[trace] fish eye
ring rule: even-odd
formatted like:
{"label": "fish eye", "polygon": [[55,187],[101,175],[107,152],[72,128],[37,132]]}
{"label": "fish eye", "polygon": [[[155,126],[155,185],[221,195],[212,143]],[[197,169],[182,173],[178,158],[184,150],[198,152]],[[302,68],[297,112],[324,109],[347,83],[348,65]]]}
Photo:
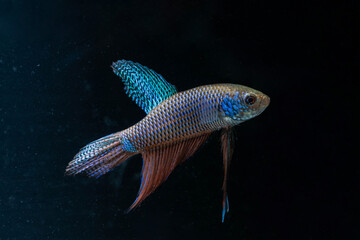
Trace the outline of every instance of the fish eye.
{"label": "fish eye", "polygon": [[252,95],[249,95],[245,97],[245,102],[247,105],[251,105],[255,103],[256,101],[256,97]]}

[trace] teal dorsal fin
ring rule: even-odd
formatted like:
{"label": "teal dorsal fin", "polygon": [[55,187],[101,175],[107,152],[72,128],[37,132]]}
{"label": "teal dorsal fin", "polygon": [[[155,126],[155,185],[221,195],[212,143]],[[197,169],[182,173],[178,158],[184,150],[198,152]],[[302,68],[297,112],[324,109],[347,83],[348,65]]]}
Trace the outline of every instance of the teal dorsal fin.
{"label": "teal dorsal fin", "polygon": [[120,60],[113,63],[112,68],[115,74],[121,78],[125,86],[126,93],[131,97],[147,114],[155,107],[160,103],[176,93],[177,93],[176,88],[165,80],[161,75],[141,64],[130,61],[124,60]]}

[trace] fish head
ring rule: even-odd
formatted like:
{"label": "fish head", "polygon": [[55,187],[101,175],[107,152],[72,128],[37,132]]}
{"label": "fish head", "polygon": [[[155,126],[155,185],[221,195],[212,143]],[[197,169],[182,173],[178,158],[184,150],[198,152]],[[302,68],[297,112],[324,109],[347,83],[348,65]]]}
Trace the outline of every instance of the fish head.
{"label": "fish head", "polygon": [[220,110],[221,114],[225,120],[229,120],[237,124],[255,117],[262,113],[266,109],[270,102],[270,98],[265,94],[257,90],[242,85],[228,84],[228,90],[225,94],[220,104]]}

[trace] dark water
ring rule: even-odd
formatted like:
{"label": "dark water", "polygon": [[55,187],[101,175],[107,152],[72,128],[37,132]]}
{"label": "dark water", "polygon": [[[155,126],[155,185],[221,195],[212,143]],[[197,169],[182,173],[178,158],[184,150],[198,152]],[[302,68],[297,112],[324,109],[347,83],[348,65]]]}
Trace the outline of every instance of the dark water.
{"label": "dark water", "polygon": [[[352,91],[359,79],[354,76],[359,67],[359,48],[356,36],[359,32],[359,1],[343,1],[335,4],[325,1],[320,3],[297,1],[156,1],[46,1],[0,0],[0,239],[256,239],[360,239],[358,215],[350,203],[358,200],[359,183],[355,178],[360,171],[352,165],[359,159],[352,152],[355,142],[353,118],[358,110]],[[230,213],[224,224],[221,224],[221,207],[222,161],[218,134],[214,134],[207,144],[189,160],[175,170],[168,180],[137,209],[128,215],[122,214],[136,197],[140,181],[141,157],[136,157],[106,176],[96,179],[64,176],[64,168],[81,147],[93,140],[136,123],[146,114],[125,95],[120,80],[111,72],[110,64],[120,58],[139,62],[157,71],[181,91],[204,84],[229,82],[247,85],[262,91],[271,97],[271,105],[262,115],[237,127],[237,144],[230,170],[229,187]]]}

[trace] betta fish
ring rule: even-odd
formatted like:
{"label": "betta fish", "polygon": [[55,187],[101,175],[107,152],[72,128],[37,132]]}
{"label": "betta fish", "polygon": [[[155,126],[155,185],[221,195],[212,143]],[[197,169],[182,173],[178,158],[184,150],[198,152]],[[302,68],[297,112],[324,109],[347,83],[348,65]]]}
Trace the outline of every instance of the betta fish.
{"label": "betta fish", "polygon": [[124,84],[127,95],[133,99],[147,114],[141,121],[126,129],[103,137],[88,144],[80,150],[66,168],[66,175],[72,175],[83,173],[91,177],[98,177],[107,173],[134,155],[141,154],[143,159],[141,185],[136,199],[127,211],[134,209],[160,185],[166,180],[174,168],[193,155],[213,132],[221,130],[221,138],[224,169],[222,211],[222,222],[229,209],[229,205],[226,187],[230,161],[232,157],[234,146],[233,127],[262,113],[270,102],[270,98],[261,92],[245,86],[234,84],[214,84],[201,86],[182,92],[177,92],[176,88],[165,80],[161,75],[141,64],[124,60],[120,60],[112,64],[112,68],[115,74],[121,78]]}

